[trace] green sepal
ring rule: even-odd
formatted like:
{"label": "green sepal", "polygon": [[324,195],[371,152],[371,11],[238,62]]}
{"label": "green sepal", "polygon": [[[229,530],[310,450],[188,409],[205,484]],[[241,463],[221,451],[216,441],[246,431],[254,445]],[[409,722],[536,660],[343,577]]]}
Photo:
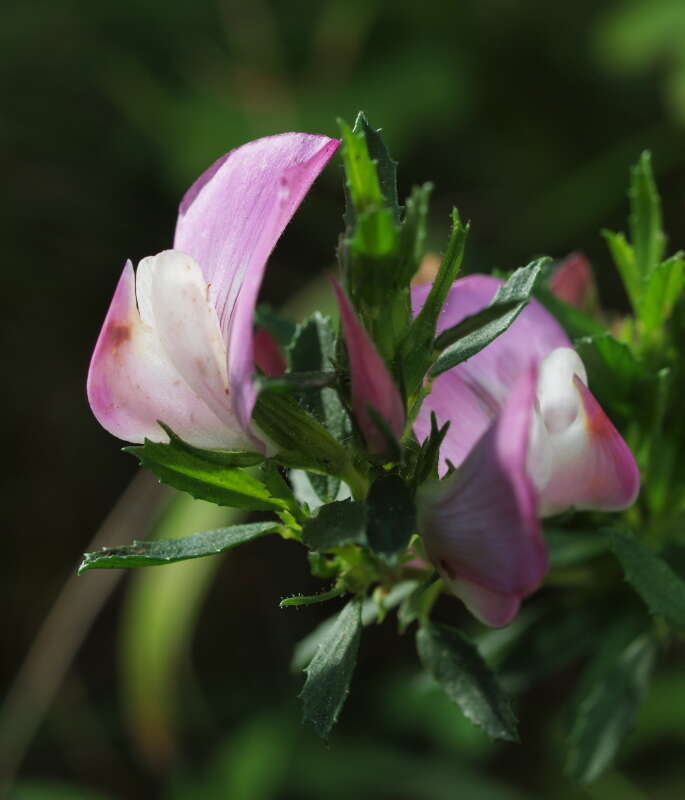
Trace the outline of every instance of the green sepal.
{"label": "green sepal", "polygon": [[621,564],[626,579],[641,597],[653,615],[662,616],[678,627],[685,627],[685,583],[662,558],[653,552],[635,537],[617,530],[610,530],[608,534],[611,548]]}
{"label": "green sepal", "polygon": [[430,419],[431,427],[429,435],[421,445],[416,460],[414,468],[413,483],[416,488],[430,478],[438,478],[440,448],[450,426],[450,420],[439,428],[435,412],[431,411]]}
{"label": "green sepal", "polygon": [[440,624],[429,622],[419,628],[416,639],[419,656],[423,665],[443,689],[451,700],[458,705],[469,720],[483,729],[490,737],[515,742],[519,740],[516,719],[508,699],[499,687],[496,677],[487,665],[472,642],[457,630]]}
{"label": "green sepal", "polygon": [[85,553],[78,569],[79,575],[91,569],[104,569],[154,566],[219,554],[245,543],[262,537],[277,530],[280,526],[277,521],[266,522],[237,525],[220,529],[196,533],[187,537],[152,541],[142,541],[134,540],[131,545],[115,547],[104,547],[97,551]]}
{"label": "green sepal", "polygon": [[187,493],[198,499],[205,500],[219,505],[251,510],[288,510],[291,504],[279,497],[274,497],[265,484],[244,469],[228,467],[211,459],[218,451],[210,451],[210,458],[204,458],[202,449],[194,452],[174,438],[167,444],[146,440],[142,446],[132,446],[123,449],[138,458],[141,465],[155,473],[162,482]]}
{"label": "green sepal", "polygon": [[346,591],[344,586],[334,585],[330,590],[313,595],[292,595],[281,600],[278,608],[299,607],[317,604],[333,599],[342,595]]}
{"label": "green sepal", "polygon": [[366,500],[367,510],[367,518],[366,535],[369,546],[373,552],[391,565],[396,565],[406,549],[410,539],[416,528],[416,510],[411,490],[398,475],[383,475],[375,480],[370,487]]}
{"label": "green sepal", "polygon": [[[206,449],[198,448],[189,444],[176,435],[165,423],[158,421],[158,423],[168,436],[171,444],[177,448],[204,461],[231,468],[256,466],[265,460],[265,456],[261,453],[253,451]],[[129,448],[129,452],[133,452],[133,448]]]}
{"label": "green sepal", "polygon": [[362,502],[347,499],[330,503],[321,507],[318,512],[317,516],[311,518],[304,524],[302,532],[302,539],[305,545],[313,550],[328,552],[349,544],[366,545],[366,509]]}
{"label": "green sepal", "polygon": [[438,319],[449,291],[458,274],[462,261],[469,226],[462,223],[456,207],[452,212],[452,226],[449,242],[436,277],[432,284],[427,297],[420,311],[412,321],[402,346],[402,370],[407,393],[409,397],[414,397],[419,390],[424,376],[431,362],[432,356],[432,347],[435,336]]}
{"label": "green sepal", "polygon": [[310,371],[308,372],[294,372],[276,376],[268,376],[260,375],[255,377],[254,381],[258,392],[310,392],[334,386],[337,380],[336,372]]}
{"label": "green sepal", "polygon": [[476,354],[509,328],[529,301],[542,267],[549,262],[549,258],[540,258],[525,267],[517,269],[507,281],[498,290],[491,304],[480,312],[469,316],[456,325],[440,334],[435,340],[434,347],[437,351],[443,351],[429,371],[430,377],[436,377],[444,372]]}
{"label": "green sepal", "polygon": [[656,655],[656,645],[648,635],[644,634],[617,650],[615,640],[610,637],[600,649],[595,662],[588,667],[592,672],[591,679],[585,682],[588,686],[587,692],[578,705],[577,713],[570,733],[566,769],[567,774],[574,779],[583,783],[589,783],[599,777],[613,760],[623,739],[633,726],[642,700],[647,689]]}
{"label": "green sepal", "polygon": [[397,187],[397,163],[392,159],[381,135],[381,131],[372,127],[369,123],[364,112],[359,111],[353,129],[355,133],[363,132],[369,155],[376,165],[376,170],[381,192],[396,221],[400,221],[400,211]]}
{"label": "green sepal", "polygon": [[362,611],[362,597],[354,597],[343,609],[318,643],[316,651],[305,671],[307,675],[300,697],[303,702],[303,722],[311,725],[324,740],[328,740],[331,731],[336,723],[349,692],[349,687],[356,664],[362,628],[361,609]]}

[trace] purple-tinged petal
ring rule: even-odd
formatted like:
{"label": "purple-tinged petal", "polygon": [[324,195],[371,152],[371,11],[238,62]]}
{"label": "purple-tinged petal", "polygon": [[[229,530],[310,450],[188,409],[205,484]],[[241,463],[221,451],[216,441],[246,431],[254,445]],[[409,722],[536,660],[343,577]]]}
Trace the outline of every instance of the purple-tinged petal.
{"label": "purple-tinged petal", "polygon": [[[447,470],[446,459],[458,466],[504,405],[514,384],[531,363],[538,364],[555,348],[570,346],[570,341],[558,322],[538,301],[532,299],[507,331],[474,356],[436,379],[430,395],[425,399],[414,427],[418,440],[423,441],[430,429],[430,412],[434,410],[440,424],[451,421],[441,452],[441,474]],[[438,323],[438,334],[489,305],[503,281],[486,275],[471,275],[456,281],[450,290]],[[418,313],[430,290],[430,284],[412,288],[412,303],[414,314]]]}
{"label": "purple-tinged petal", "polygon": [[337,149],[339,142],[322,136],[300,133],[287,133],[254,141],[228,153],[205,172],[187,192],[181,204],[177,224],[174,247],[193,256],[201,266],[219,317],[221,329],[228,344],[228,379],[234,391],[234,407],[245,430],[249,430],[250,419],[256,396],[252,377],[254,370],[253,323],[254,310],[266,262],[282,232],[313,182]]}
{"label": "purple-tinged petal", "polygon": [[473,614],[486,624],[497,627],[508,624],[516,615],[522,599],[538,587],[547,569],[547,557],[538,522],[536,492],[528,473],[527,466],[530,431],[534,412],[537,376],[535,366],[525,370],[515,385],[501,413],[475,446],[458,470],[442,480],[425,484],[418,492],[419,528],[428,554],[446,582]]}
{"label": "purple-tinged petal", "polygon": [[[246,438],[241,429],[228,427],[191,388],[172,362],[149,316],[143,322],[136,306],[136,287],[132,264],[127,262],[118,284],[94,351],[89,370],[87,388],[90,405],[97,419],[110,433],[126,441],[140,443],[146,438],[156,441],[166,441],[167,437],[156,422],[162,420],[184,439],[198,447],[240,447],[246,445]],[[197,315],[189,308],[187,318],[179,331],[180,341],[188,327],[202,327],[207,310],[206,301],[204,311],[199,306]],[[198,343],[205,359],[212,348],[211,342]],[[152,315],[152,302],[147,303],[146,313]],[[142,291],[148,302],[153,296],[147,291]]]}
{"label": "purple-tinged petal", "polygon": [[639,469],[629,448],[587,387],[585,369],[575,351],[564,348],[552,352],[541,364],[538,391],[542,434],[532,444],[529,466],[540,491],[541,515],[548,516],[570,508],[611,511],[621,510],[631,505],[639,492],[640,480]]}
{"label": "purple-tinged petal", "polygon": [[578,251],[569,255],[556,266],[549,280],[549,288],[555,296],[570,305],[590,312],[597,310],[598,302],[598,295],[591,265],[586,256]]}
{"label": "purple-tinged petal", "polygon": [[380,453],[387,450],[388,445],[383,433],[375,423],[369,412],[369,407],[375,409],[386,423],[393,434],[399,439],[403,431],[405,422],[405,413],[402,398],[387,369],[385,364],[363,326],[358,319],[345,293],[336,280],[332,280],[340,310],[343,332],[347,350],[350,370],[352,407],[355,418],[371,452]]}
{"label": "purple-tinged petal", "polygon": [[254,357],[255,363],[262,371],[265,375],[273,377],[282,375],[286,372],[287,366],[285,359],[277,341],[267,329],[262,327],[257,327],[254,333]]}

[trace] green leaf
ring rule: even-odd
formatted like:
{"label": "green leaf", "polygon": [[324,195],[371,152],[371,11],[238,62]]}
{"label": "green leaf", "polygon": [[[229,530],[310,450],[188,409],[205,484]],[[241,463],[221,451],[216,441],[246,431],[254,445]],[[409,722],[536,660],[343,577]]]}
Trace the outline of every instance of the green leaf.
{"label": "green leaf", "polygon": [[277,394],[263,394],[258,397],[253,414],[254,421],[266,435],[280,447],[276,459],[286,466],[308,469],[345,478],[349,475],[351,464],[347,452],[314,417],[302,408],[290,396]]}
{"label": "green leaf", "polygon": [[363,132],[369,155],[376,165],[376,169],[382,195],[392,212],[396,222],[400,220],[400,212],[397,187],[397,163],[391,158],[381,134],[381,130],[372,128],[363,112],[359,112],[353,129],[355,133]]}
{"label": "green leaf", "polygon": [[402,368],[407,391],[410,396],[415,395],[420,387],[431,360],[431,353],[438,319],[448,293],[461,267],[469,226],[462,223],[456,207],[452,212],[452,227],[447,249],[442,260],[440,268],[419,313],[413,320],[402,346]]}
{"label": "green leaf", "polygon": [[296,607],[301,607],[321,603],[340,596],[346,592],[345,586],[338,586],[334,585],[330,590],[313,595],[306,596],[304,595],[295,595],[287,597],[280,601],[279,608]]}
{"label": "green leaf", "polygon": [[639,307],[641,292],[641,275],[638,267],[634,250],[627,241],[623,233],[617,233],[603,229],[602,234],[608,246],[614,262],[621,276],[627,295],[635,312]]}
{"label": "green leaf", "polygon": [[292,372],[277,376],[266,376],[260,375],[255,378],[255,383],[259,392],[311,392],[335,385],[338,376],[334,372],[309,371],[311,372]]}
{"label": "green leaf", "polygon": [[430,417],[431,427],[429,435],[422,444],[418,454],[414,470],[413,484],[417,487],[430,478],[438,478],[438,469],[440,448],[447,432],[450,426],[450,421],[446,422],[442,427],[438,427],[437,417],[432,410]]}
{"label": "green leaf", "polygon": [[444,351],[429,371],[432,378],[437,376],[474,355],[507,330],[528,302],[542,268],[550,259],[542,258],[516,270],[508,280],[498,290],[490,306],[477,313],[466,318],[456,325],[440,334],[435,341],[435,349]]}
{"label": "green leaf", "polygon": [[608,544],[605,537],[598,532],[576,531],[550,528],[545,526],[544,537],[549,549],[549,568],[565,568],[578,565],[595,558],[608,551]]}
{"label": "green leaf", "polygon": [[304,524],[302,534],[303,542],[310,548],[318,551],[327,552],[346,545],[355,544],[362,545],[366,544],[366,511],[363,503],[351,500],[344,500],[330,503],[321,507],[316,517],[311,518]]}
{"label": "green leaf", "polygon": [[369,545],[374,552],[392,564],[396,563],[404,552],[412,535],[416,529],[416,511],[411,490],[398,475],[387,475],[376,479],[371,486],[366,499],[367,509],[367,521],[366,534]]}
{"label": "green leaf", "polygon": [[601,649],[598,657],[607,668],[594,671],[592,683],[587,694],[580,704],[570,735],[566,772],[573,778],[586,784],[596,779],[613,760],[622,741],[633,725],[648,684],[655,658],[655,644],[649,636],[641,635],[620,652],[607,652]]}
{"label": "green leaf", "polygon": [[260,304],[255,311],[255,326],[265,328],[276,340],[282,348],[286,348],[290,342],[295,331],[295,325],[291,320],[269,307],[268,305]]}
{"label": "green leaf", "polygon": [[665,247],[665,236],[662,229],[661,205],[652,170],[650,153],[646,151],[641,154],[637,164],[631,169],[631,183],[629,191],[631,210],[629,221],[637,271],[639,276],[643,278],[651,273],[661,261]]}
{"label": "green leaf", "polygon": [[172,431],[165,423],[157,421],[168,436],[172,445],[176,448],[207,462],[231,468],[253,466],[259,464],[265,460],[264,454],[258,452],[250,451],[203,449],[195,447],[185,442]]}
{"label": "green leaf", "polygon": [[341,129],[342,139],[341,153],[345,169],[346,179],[346,187],[349,194],[351,219],[348,215],[348,227],[351,228],[358,220],[358,215],[367,211],[376,209],[384,205],[384,201],[376,166],[370,155],[366,138],[363,130],[352,130],[344,121],[340,120],[339,125]]}
{"label": "green leaf", "polygon": [[572,340],[587,336],[603,335],[607,333],[607,329],[599,322],[582,311],[564,302],[552,294],[547,287],[538,285],[535,289],[534,294],[536,298],[559,322]]}
{"label": "green leaf", "polygon": [[414,187],[406,203],[406,209],[401,228],[399,250],[398,282],[408,285],[421,266],[426,251],[427,221],[430,195],[433,188],[432,184],[427,183],[421,186]]}
{"label": "green leaf", "polygon": [[679,627],[685,627],[685,583],[662,558],[654,553],[635,537],[612,529],[609,533],[611,547],[623,568],[626,580],[631,584],[646,604],[652,614],[664,617]]}
{"label": "green leaf", "polygon": [[362,628],[361,614],[362,598],[357,596],[345,606],[319,643],[314,656],[306,669],[307,677],[300,696],[303,702],[303,721],[313,726],[316,732],[326,741],[338,718],[349,692],[350,683],[356,664]]}
{"label": "green leaf", "polygon": [[627,345],[617,340],[610,333],[606,332],[601,334],[577,339],[574,345],[588,372],[589,384],[602,405],[628,416],[632,411],[637,389],[643,381],[645,372],[644,368]]}
{"label": "green leaf", "polygon": [[287,509],[290,505],[281,498],[274,497],[263,483],[248,472],[237,468],[231,468],[212,460],[217,451],[211,451],[206,459],[202,450],[192,450],[175,438],[168,444],[145,441],[144,445],[123,448],[138,458],[142,466],[151,470],[164,482],[199,499],[205,500],[220,505],[250,510],[274,510]]}
{"label": "green leaf", "polygon": [[98,551],[85,553],[78,570],[79,575],[91,569],[143,567],[160,565],[218,554],[273,532],[280,526],[277,521],[264,522],[239,525],[198,533],[182,538],[147,541],[134,540],[131,545],[116,547],[104,547]]}
{"label": "green leaf", "polygon": [[685,261],[682,253],[678,253],[657,265],[645,279],[640,307],[640,318],[647,330],[652,330],[657,328],[670,317],[675,304],[685,288]]}
{"label": "green leaf", "polygon": [[417,648],[422,664],[440,685],[451,700],[459,706],[466,717],[481,728],[491,737],[511,741],[518,741],[516,719],[508,700],[499,687],[496,678],[471,642],[455,629],[434,623],[428,623],[417,631]]}

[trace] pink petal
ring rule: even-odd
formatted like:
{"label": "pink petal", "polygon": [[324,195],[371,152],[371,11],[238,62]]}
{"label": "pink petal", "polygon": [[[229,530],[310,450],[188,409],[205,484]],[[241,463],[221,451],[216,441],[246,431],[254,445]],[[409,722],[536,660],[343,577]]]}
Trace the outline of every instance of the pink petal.
{"label": "pink petal", "polygon": [[597,291],[591,266],[585,255],[579,252],[574,252],[561,261],[554,270],[549,280],[549,288],[555,296],[572,306],[590,311],[595,309],[597,304]]}
{"label": "pink petal", "polygon": [[399,439],[404,429],[405,419],[404,405],[401,396],[390,375],[384,362],[367,333],[358,319],[345,293],[336,280],[332,280],[341,314],[342,327],[348,354],[351,383],[352,406],[355,418],[361,430],[370,452],[383,453],[388,447],[385,437],[373,420],[369,412],[369,406],[373,407],[381,416],[395,436]]}
{"label": "pink petal", "polygon": [[547,567],[546,553],[537,518],[536,491],[528,475],[527,464],[530,430],[534,411],[537,375],[535,367],[528,367],[516,383],[501,413],[475,446],[458,470],[443,480],[424,485],[418,492],[419,528],[429,556],[453,591],[482,622],[496,627],[506,625],[516,615],[522,598],[534,591],[541,582]]}
{"label": "pink petal", "polygon": [[[166,441],[166,436],[156,421],[161,419],[180,436],[198,447],[244,447],[247,439],[239,426],[229,427],[189,385],[172,361],[156,329],[142,320],[136,305],[135,280],[132,264],[128,261],[119,281],[91,360],[87,385],[88,398],[96,418],[110,433],[126,441],[140,443],[146,438],[156,441]],[[208,309],[205,301],[204,311],[200,305],[196,314],[188,307],[186,319],[179,322],[177,345],[188,348],[184,335],[195,336],[193,329],[202,330]],[[199,348],[197,355],[205,360],[212,351],[213,344],[198,337],[193,346]],[[147,313],[153,314],[152,303],[148,302]],[[152,296],[145,292],[147,302]]]}
{"label": "pink petal", "polygon": [[[553,352],[542,364],[538,392],[541,414],[544,425],[542,434],[532,447],[531,456],[537,463],[547,462],[537,479],[540,495],[542,516],[555,514],[572,507],[579,509],[613,511],[625,509],[634,502],[639,491],[640,479],[639,470],[631,451],[587,387],[584,368],[574,351],[564,349]],[[580,363],[580,368],[571,366],[574,360]]]}
{"label": "pink petal", "polygon": [[228,153],[207,170],[187,192],[180,205],[174,247],[193,256],[201,266],[207,283],[211,285],[211,298],[217,310],[223,335],[228,343],[228,369],[230,386],[234,387],[234,407],[243,426],[247,431],[256,396],[252,375],[254,371],[253,326],[254,309],[266,262],[282,232],[313,182],[339,146],[339,142],[323,136],[300,133],[287,133],[254,141]]}
{"label": "pink petal", "polygon": [[255,363],[262,371],[265,375],[274,377],[283,375],[286,371],[287,367],[286,362],[277,341],[269,331],[262,327],[258,327],[254,333],[254,357]]}
{"label": "pink petal", "polygon": [[[446,458],[457,466],[488,427],[505,402],[515,382],[528,368],[531,363],[538,364],[555,348],[571,346],[568,337],[552,315],[534,298],[507,331],[474,356],[436,379],[430,395],[425,399],[414,427],[418,440],[423,441],[430,429],[430,412],[434,410],[440,424],[452,420],[441,450],[441,471],[446,471]],[[489,305],[503,281],[486,275],[472,275],[458,280],[453,284],[438,322],[438,334]],[[429,284],[412,288],[412,304],[415,315],[420,310],[430,290]]]}

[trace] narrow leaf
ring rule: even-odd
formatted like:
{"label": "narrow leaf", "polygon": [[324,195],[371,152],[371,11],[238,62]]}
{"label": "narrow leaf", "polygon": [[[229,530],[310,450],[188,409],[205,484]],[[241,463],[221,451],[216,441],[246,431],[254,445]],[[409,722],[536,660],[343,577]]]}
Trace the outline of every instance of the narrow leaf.
{"label": "narrow leaf", "polygon": [[176,435],[165,423],[158,421],[158,423],[167,434],[172,445],[176,448],[192,455],[202,460],[219,465],[233,468],[254,466],[264,461],[264,455],[258,452],[252,451],[219,450],[211,449],[203,449],[192,446]]}
{"label": "narrow leaf", "polygon": [[685,627],[685,583],[662,558],[655,554],[634,536],[613,530],[609,532],[611,547],[623,568],[626,579],[640,595],[652,614],[665,617],[679,627]]}
{"label": "narrow leaf", "polygon": [[[601,675],[596,674],[588,693],[580,705],[570,736],[566,771],[573,778],[586,784],[596,779],[613,760],[622,741],[633,725],[648,683],[655,657],[655,644],[648,636],[643,634],[610,661],[611,666]],[[599,657],[609,662],[604,653],[600,651]]]}
{"label": "narrow leaf", "polygon": [[646,151],[641,154],[637,164],[631,169],[631,182],[629,192],[631,211],[629,220],[637,270],[641,277],[647,276],[660,262],[663,256],[665,245],[665,238],[662,228],[661,205],[652,170],[650,153]]}
{"label": "narrow leaf", "polygon": [[617,233],[603,229],[602,234],[608,246],[613,259],[621,277],[632,306],[636,312],[639,308],[641,292],[641,276],[634,249],[627,241],[623,233]]}
{"label": "narrow leaf", "polygon": [[447,347],[428,373],[434,378],[474,355],[507,330],[528,302],[542,268],[550,260],[543,257],[515,271],[505,284],[500,287],[489,307],[464,319],[457,325],[443,332],[435,341],[435,348],[439,350]]}
{"label": "narrow leaf", "polygon": [[397,163],[391,158],[381,134],[381,130],[372,127],[363,112],[359,112],[353,129],[355,133],[362,132],[364,134],[369,155],[375,162],[380,188],[387,205],[391,210],[397,223],[400,218],[400,213],[397,186]]}
{"label": "narrow leaf", "polygon": [[515,717],[508,700],[499,687],[496,678],[471,642],[455,629],[432,623],[418,629],[417,638],[417,648],[422,663],[444,690],[451,700],[459,706],[466,717],[481,728],[491,737],[511,741],[518,741],[518,736]]}
{"label": "narrow leaf", "polygon": [[345,545],[354,544],[362,545],[366,543],[366,511],[363,503],[351,500],[344,500],[331,503],[321,507],[316,517],[311,518],[304,524],[302,534],[304,543],[311,549],[326,552]]}
{"label": "narrow leaf", "polygon": [[262,537],[276,530],[280,526],[277,521],[264,522],[239,525],[198,533],[182,538],[147,541],[134,540],[131,545],[116,547],[105,547],[95,552],[85,553],[78,570],[79,574],[98,568],[122,568],[155,566],[213,555],[224,552],[245,543]]}
{"label": "narrow leaf", "polygon": [[356,663],[361,635],[362,623],[361,619],[362,597],[356,597],[345,606],[320,642],[314,656],[306,669],[307,677],[300,696],[303,702],[303,721],[313,726],[316,731],[326,741],[338,718],[349,692],[349,687]]}

